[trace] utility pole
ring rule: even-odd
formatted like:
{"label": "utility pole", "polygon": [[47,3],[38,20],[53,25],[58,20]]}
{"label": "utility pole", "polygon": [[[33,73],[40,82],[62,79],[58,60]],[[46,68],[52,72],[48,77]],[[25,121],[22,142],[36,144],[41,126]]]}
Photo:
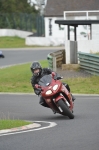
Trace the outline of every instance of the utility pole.
{"label": "utility pole", "polygon": [[43,16],[44,14],[44,12],[45,0],[36,0],[37,4],[38,7],[40,11],[40,15]]}

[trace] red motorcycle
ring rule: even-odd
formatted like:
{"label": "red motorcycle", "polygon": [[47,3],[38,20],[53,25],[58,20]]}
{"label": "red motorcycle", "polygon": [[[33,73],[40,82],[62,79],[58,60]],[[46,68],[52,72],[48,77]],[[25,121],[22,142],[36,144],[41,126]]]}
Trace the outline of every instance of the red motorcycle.
{"label": "red motorcycle", "polygon": [[71,119],[73,119],[74,118],[73,111],[74,104],[72,100],[71,94],[70,93],[67,89],[62,83],[60,79],[62,79],[62,77],[54,77],[56,76],[54,72],[51,73],[53,74],[46,75],[41,78],[38,84],[35,85],[35,87],[40,89],[41,91],[41,95],[45,100],[49,107],[54,110],[58,113],[62,115],[67,116]]}

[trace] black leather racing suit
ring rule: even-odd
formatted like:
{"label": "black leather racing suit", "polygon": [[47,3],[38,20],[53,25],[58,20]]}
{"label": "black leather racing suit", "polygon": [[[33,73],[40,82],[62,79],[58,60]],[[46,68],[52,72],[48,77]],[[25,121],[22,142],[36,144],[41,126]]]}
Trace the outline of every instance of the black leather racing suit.
{"label": "black leather racing suit", "polygon": [[[48,68],[43,68],[41,71],[40,75],[38,76],[33,75],[31,78],[31,83],[33,88],[36,95],[39,95],[40,93],[40,89],[35,88],[35,84],[39,84],[38,83],[41,77],[43,77],[45,75],[51,74],[52,72],[52,70]],[[40,104],[45,107],[49,107],[46,103],[42,96],[40,98],[39,104]],[[63,83],[68,90],[70,93],[70,89],[68,84],[64,83]],[[57,74],[56,72],[56,76],[60,76]]]}

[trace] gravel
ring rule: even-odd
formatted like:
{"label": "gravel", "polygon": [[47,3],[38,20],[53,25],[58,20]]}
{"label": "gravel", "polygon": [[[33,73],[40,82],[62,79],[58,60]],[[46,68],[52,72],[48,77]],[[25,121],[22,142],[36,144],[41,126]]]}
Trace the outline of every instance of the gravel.
{"label": "gravel", "polygon": [[56,72],[62,76],[64,77],[62,78],[74,78],[83,77],[84,78],[93,76],[91,74],[87,72],[82,69],[78,70],[63,70],[60,68],[58,68]]}

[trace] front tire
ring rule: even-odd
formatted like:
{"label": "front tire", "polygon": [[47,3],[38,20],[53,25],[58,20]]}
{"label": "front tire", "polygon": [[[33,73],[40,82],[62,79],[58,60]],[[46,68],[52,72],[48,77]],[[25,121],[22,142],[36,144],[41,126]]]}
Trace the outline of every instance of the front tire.
{"label": "front tire", "polygon": [[57,103],[58,105],[62,110],[63,111],[62,114],[69,117],[70,119],[74,119],[74,115],[73,114],[69,109],[69,108],[65,102],[61,99],[61,101],[60,99]]}

